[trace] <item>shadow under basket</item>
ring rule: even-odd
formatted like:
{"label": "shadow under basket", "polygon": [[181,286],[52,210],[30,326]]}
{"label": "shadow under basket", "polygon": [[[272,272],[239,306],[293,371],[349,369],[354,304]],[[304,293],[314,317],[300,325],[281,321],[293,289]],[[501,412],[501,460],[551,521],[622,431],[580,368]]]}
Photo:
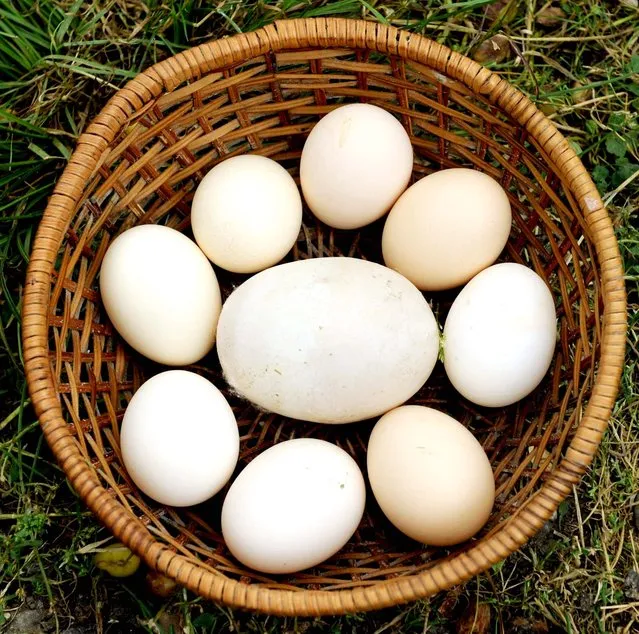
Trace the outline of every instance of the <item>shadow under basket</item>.
{"label": "shadow under basket", "polygon": [[[281,21],[260,30],[204,44],[153,66],[116,93],[84,133],[49,202],[34,245],[24,293],[23,349],[30,393],[48,443],[75,490],[102,523],[152,567],[209,600],[273,614],[318,615],[377,609],[431,595],[473,577],[514,552],[544,525],[593,460],[613,406],[624,361],[626,314],[622,265],[610,220],[587,171],[559,131],[520,91],[471,60],[421,36],[371,22],[338,18]],[[119,447],[119,428],[126,405],[142,382],[163,368],[140,357],[123,343],[108,321],[99,296],[97,278],[104,253],[114,237],[134,225],[158,222],[188,233],[191,201],[198,182],[212,166],[231,156],[252,152],[276,159],[297,178],[300,155],[307,134],[323,115],[342,104],[358,101],[375,104],[397,116],[411,137],[415,156],[413,181],[439,169],[469,166],[495,177],[507,192],[514,212],[511,237],[501,259],[526,264],[545,279],[555,299],[561,333],[551,368],[540,387],[520,403],[499,410],[473,406],[451,388],[439,363],[428,383],[410,402],[442,409],[471,429],[490,457],[496,480],[496,504],[488,524],[476,538],[453,549],[430,549],[400,535],[381,514],[369,492],[364,521],[349,543],[333,558],[314,569],[283,577],[262,575],[242,566],[228,553],[218,527],[223,494],[192,510],[161,507],[138,492],[125,472]],[[365,451],[373,421],[343,426],[313,425],[259,412],[226,390],[215,351],[192,368],[220,386],[234,408],[241,434],[240,469],[262,450],[291,437],[314,436],[333,441],[353,455],[365,472]],[[381,221],[359,231],[335,231],[321,224],[305,210],[303,231],[288,259],[346,255],[381,262]],[[426,294],[442,325],[456,292]],[[245,278],[217,271],[224,297]]]}

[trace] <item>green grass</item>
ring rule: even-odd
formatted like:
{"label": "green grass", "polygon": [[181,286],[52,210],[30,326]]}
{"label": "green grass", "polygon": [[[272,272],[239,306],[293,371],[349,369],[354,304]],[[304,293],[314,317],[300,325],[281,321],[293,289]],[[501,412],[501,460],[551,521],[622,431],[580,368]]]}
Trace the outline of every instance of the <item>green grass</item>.
{"label": "green grass", "polygon": [[[62,632],[74,625],[88,632],[283,632],[467,632],[477,603],[488,606],[491,632],[594,632],[635,631],[639,628],[639,598],[625,582],[631,570],[639,571],[639,514],[634,506],[639,466],[639,221],[635,215],[639,197],[639,12],[630,1],[553,3],[565,13],[557,19],[543,0],[442,2],[343,0],[333,2],[298,0],[200,2],[193,0],[108,0],[92,3],[79,0],[0,0],[0,632],[17,615],[41,611],[44,630]],[[38,220],[80,132],[118,86],[147,65],[209,38],[253,29],[280,18],[323,15],[363,17],[416,30],[465,54],[496,33],[508,34],[518,54],[491,66],[532,97],[562,130],[593,174],[613,218],[625,262],[630,303],[630,329],[627,361],[620,394],[609,429],[591,470],[545,530],[514,556],[471,582],[434,599],[363,616],[317,619],[276,619],[229,611],[202,601],[182,591],[166,602],[153,597],[145,588],[143,573],[125,582],[106,578],[92,566],[91,546],[108,536],[79,502],[50,456],[27,398],[19,340],[21,288]]]}

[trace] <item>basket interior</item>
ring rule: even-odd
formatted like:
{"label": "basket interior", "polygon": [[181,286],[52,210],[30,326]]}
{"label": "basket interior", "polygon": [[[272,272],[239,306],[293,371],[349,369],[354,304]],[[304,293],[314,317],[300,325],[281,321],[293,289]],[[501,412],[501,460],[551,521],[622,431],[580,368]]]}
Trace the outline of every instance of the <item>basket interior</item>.
{"label": "basket interior", "polygon": [[[251,152],[275,158],[297,178],[300,153],[306,136],[319,117],[341,103],[360,101],[376,104],[396,114],[411,136],[415,153],[413,182],[433,171],[454,166],[474,167],[498,179],[509,194],[514,217],[511,236],[501,259],[524,263],[546,279],[554,295],[560,323],[560,337],[553,365],[540,387],[524,401],[503,409],[485,409],[467,402],[449,385],[440,362],[425,387],[410,401],[444,410],[470,428],[483,445],[495,471],[497,494],[493,515],[477,540],[495,532],[530,498],[557,465],[578,423],[591,389],[598,358],[602,305],[592,246],[580,210],[539,145],[512,119],[462,84],[423,65],[365,50],[322,49],[268,53],[228,68],[203,75],[143,105],[125,125],[97,163],[67,231],[54,271],[49,312],[50,362],[62,408],[80,453],[91,463],[102,485],[133,515],[141,519],[156,538],[202,567],[248,583],[263,583],[271,587],[346,588],[415,573],[460,550],[429,549],[400,535],[380,513],[369,490],[365,516],[359,530],[340,553],[316,569],[283,577],[268,577],[244,568],[230,556],[218,530],[223,491],[211,501],[191,510],[162,508],[138,492],[124,470],[119,449],[119,428],[128,400],[145,379],[164,369],[134,353],[114,332],[101,305],[97,281],[101,260],[112,238],[139,223],[162,223],[188,233],[190,205],[196,184],[213,165],[230,156]],[[342,426],[313,425],[260,412],[225,390],[215,351],[191,368],[215,382],[235,409],[241,436],[240,470],[257,454],[277,442],[300,436],[322,437],[346,449],[365,471],[365,449],[373,421]],[[303,231],[289,259],[345,255],[381,262],[382,220],[358,232],[330,230],[305,211]],[[442,325],[457,291],[425,294]],[[246,277],[216,270],[225,297]]]}

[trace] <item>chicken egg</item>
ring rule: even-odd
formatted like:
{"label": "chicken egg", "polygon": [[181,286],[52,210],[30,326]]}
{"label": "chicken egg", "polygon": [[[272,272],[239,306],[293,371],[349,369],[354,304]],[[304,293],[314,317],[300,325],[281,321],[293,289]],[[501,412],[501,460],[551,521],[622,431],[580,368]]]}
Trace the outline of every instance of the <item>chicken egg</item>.
{"label": "chicken egg", "polygon": [[258,155],[243,155],[230,158],[220,163],[208,172],[199,185],[193,198],[191,214],[192,228],[196,242],[212,262],[224,269],[238,273],[253,273],[274,265],[290,251],[299,235],[302,218],[302,205],[300,193],[294,180],[286,170],[274,160]]}
{"label": "chicken egg", "polygon": [[337,108],[322,118],[311,131],[303,148],[300,166],[300,178],[304,198],[314,215],[327,225],[340,229],[355,229],[371,223],[387,212],[409,182],[413,164],[413,153],[410,138],[401,124],[392,114],[374,105],[355,103]]}
{"label": "chicken egg", "polygon": [[294,572],[315,566],[332,556],[346,544],[357,528],[362,518],[365,505],[365,483],[359,468],[351,456],[337,446],[323,440],[308,438],[300,438],[278,443],[253,459],[232,484],[223,504],[222,515],[222,531],[226,544],[233,555],[242,563],[258,571],[277,574]]}
{"label": "chicken egg", "polygon": [[488,521],[494,502],[495,488],[493,475],[489,460],[481,445],[463,425],[445,413],[426,407],[413,405],[396,408],[380,418],[372,431],[367,450],[367,468],[372,491],[383,513],[401,531],[413,539],[432,546],[446,546],[459,543],[472,537]]}
{"label": "chicken egg", "polygon": [[387,266],[401,273],[422,290],[440,290],[456,287],[466,282],[481,270],[495,262],[506,244],[511,229],[512,215],[508,197],[499,183],[488,175],[472,169],[456,168],[438,171],[421,179],[402,194],[393,207],[385,223],[382,240],[383,257]]}
{"label": "chicken egg", "polygon": [[124,465],[131,478],[141,491],[162,504],[178,507],[190,506],[201,503],[216,494],[230,478],[236,465],[239,453],[239,432],[232,409],[220,391],[208,380],[192,372],[181,370],[171,370],[156,375],[143,384],[134,394],[125,412],[120,433],[120,446]]}
{"label": "chicken egg", "polygon": [[502,263],[487,268],[472,279],[461,291],[450,308],[443,331],[444,366],[451,383],[467,399],[479,405],[497,407],[509,405],[525,397],[540,383],[550,366],[553,357],[557,335],[557,321],[553,297],[544,280],[531,269],[516,263]]}
{"label": "chicken egg", "polygon": [[194,363],[206,355],[214,345],[217,323],[221,309],[221,294],[215,273],[210,263],[194,242],[176,230],[161,225],[142,225],[130,229],[118,236],[107,249],[101,266],[99,282],[102,301],[108,316],[116,329],[126,342],[139,352],[156,362],[174,366]]}

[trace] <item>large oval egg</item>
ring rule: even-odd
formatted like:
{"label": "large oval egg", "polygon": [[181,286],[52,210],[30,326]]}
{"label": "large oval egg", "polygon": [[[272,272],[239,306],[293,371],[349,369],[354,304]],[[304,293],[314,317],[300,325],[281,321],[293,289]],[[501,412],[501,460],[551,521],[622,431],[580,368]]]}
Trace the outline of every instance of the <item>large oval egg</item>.
{"label": "large oval egg", "polygon": [[141,225],[125,231],[111,243],[102,262],[99,281],[102,301],[110,320],[126,342],[143,355],[157,362],[174,366],[194,363],[206,355],[214,345],[217,322],[221,307],[221,294],[215,273],[207,258],[193,241],[174,229],[157,225]]}
{"label": "large oval egg", "polygon": [[125,412],[120,434],[120,442],[123,461],[131,478],[142,491],[160,503],[178,507],[199,504],[217,493],[231,477],[239,456],[239,432],[232,409],[220,391],[208,380],[192,372],[181,370],[171,370],[156,375],[143,384],[134,394]]}
{"label": "large oval egg", "polygon": [[453,303],[445,322],[443,343],[445,370],[453,386],[467,399],[477,404],[490,407],[506,406],[524,398],[539,384],[550,367],[557,339],[557,322],[553,297],[545,282],[533,270],[516,263],[502,263],[486,269],[473,278],[462,290]]}
{"label": "large oval egg", "polygon": [[416,406],[403,406],[389,412],[379,420],[372,431],[367,450],[367,470],[373,493],[382,511],[398,529],[413,539],[432,546],[446,546],[459,543],[473,536],[488,520],[494,503],[495,485],[490,463],[481,445],[465,427],[448,415],[428,407]]}
{"label": "large oval egg", "polygon": [[240,474],[232,485],[224,501],[222,512],[222,531],[226,544],[233,555],[244,564],[258,571],[277,574],[294,572],[315,566],[333,555],[347,543],[361,521],[365,505],[365,483],[359,467],[345,451],[330,443],[317,439],[301,438],[283,442],[272,447],[255,458]]}
{"label": "large oval egg", "polygon": [[226,380],[237,392],[263,409],[293,418],[324,423],[345,423],[377,416],[403,403],[417,392],[428,378],[437,360],[439,340],[439,330],[431,309],[419,291],[403,276],[381,265],[353,258],[317,258],[280,265],[257,274],[234,291],[225,303],[218,323],[217,350]]}

